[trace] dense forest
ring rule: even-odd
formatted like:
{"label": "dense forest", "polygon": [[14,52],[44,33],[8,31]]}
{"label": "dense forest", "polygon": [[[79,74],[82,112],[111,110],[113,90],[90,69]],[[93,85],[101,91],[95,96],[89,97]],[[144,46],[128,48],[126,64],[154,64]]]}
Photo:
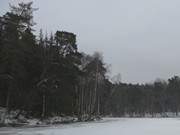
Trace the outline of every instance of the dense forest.
{"label": "dense forest", "polygon": [[166,112],[172,112],[177,114],[180,110],[180,78],[177,76],[171,77],[168,81],[158,80],[151,84],[128,84],[118,81],[112,82],[108,76],[107,78],[108,67],[100,53],[96,52],[92,55],[89,55],[78,51],[78,46],[76,42],[76,36],[74,33],[58,30],[54,33],[49,34],[44,34],[42,29],[39,33],[39,36],[36,36],[34,28],[33,13],[36,9],[32,7],[32,2],[28,3],[21,3],[17,6],[10,6],[10,11],[0,17],[0,106],[6,108],[8,113],[9,111],[18,109],[22,111],[26,111],[27,115],[40,118],[44,118],[56,115],[62,115],[77,116],[81,120],[90,120],[95,116],[104,116],[108,115],[115,116],[126,116],[124,115],[134,116],[134,115],[143,117],[146,114],[151,114],[152,116],[157,113],[162,114]]}

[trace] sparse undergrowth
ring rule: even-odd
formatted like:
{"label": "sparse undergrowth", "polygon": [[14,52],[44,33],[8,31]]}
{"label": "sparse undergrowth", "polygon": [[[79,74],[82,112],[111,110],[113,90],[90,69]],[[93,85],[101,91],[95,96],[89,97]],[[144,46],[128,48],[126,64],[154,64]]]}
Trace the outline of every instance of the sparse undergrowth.
{"label": "sparse undergrowth", "polygon": [[76,122],[78,121],[76,117],[68,116],[55,116],[43,119],[30,117],[28,116],[27,118],[26,112],[21,112],[21,114],[18,113],[21,111],[17,110],[16,110],[8,112],[7,113],[6,109],[1,107],[0,110],[0,127],[9,126],[15,127],[24,126],[41,126],[55,124],[69,123]]}
{"label": "sparse undergrowth", "polygon": [[86,116],[83,116],[82,119],[78,119],[78,117],[74,116],[64,116],[66,115],[58,116],[54,116],[42,119],[43,118],[35,118],[31,116],[27,116],[27,113],[25,111],[21,111],[21,114],[19,114],[20,112],[20,110],[15,110],[8,112],[7,111],[5,108],[1,107],[0,108],[0,127],[9,127],[7,126],[14,127],[22,127],[20,126],[32,127],[45,126],[50,125],[61,124],[65,124],[77,122],[83,122],[99,120],[103,119],[99,116],[94,116],[90,117]]}

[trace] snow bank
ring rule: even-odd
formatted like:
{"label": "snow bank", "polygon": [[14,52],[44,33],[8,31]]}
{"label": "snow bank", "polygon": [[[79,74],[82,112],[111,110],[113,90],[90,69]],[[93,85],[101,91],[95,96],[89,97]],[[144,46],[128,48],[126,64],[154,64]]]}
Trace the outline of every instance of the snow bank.
{"label": "snow bank", "polygon": [[43,120],[32,118],[25,118],[26,114],[25,112],[21,112],[21,114],[19,114],[20,111],[18,110],[12,111],[8,113],[7,112],[5,108],[0,107],[0,127],[3,126],[32,126],[30,127],[35,126],[40,126],[56,124],[67,123],[69,123],[77,121],[77,118],[68,116],[62,116],[64,117],[57,116],[51,117]]}
{"label": "snow bank", "polygon": [[[27,119],[24,117],[23,112],[21,112],[23,113],[19,115],[20,110],[19,112],[19,110],[13,111],[11,111],[7,113],[7,110],[4,108],[0,107],[0,125],[3,126],[11,125],[12,126],[18,126],[23,125],[28,123]],[[17,117],[18,115],[18,119]]]}
{"label": "snow bank", "polygon": [[25,129],[8,129],[0,131],[0,135],[8,134],[9,135],[179,135],[180,133],[180,119],[176,118],[111,118],[107,119],[107,118],[102,121],[97,122],[77,123],[65,125],[61,125],[50,127],[37,128]]}
{"label": "snow bank", "polygon": [[121,117],[130,118],[176,118],[180,117],[180,111],[179,113],[171,112],[165,112],[163,113],[157,113],[149,114],[151,113],[141,114],[135,114],[137,113],[130,114],[126,114]]}

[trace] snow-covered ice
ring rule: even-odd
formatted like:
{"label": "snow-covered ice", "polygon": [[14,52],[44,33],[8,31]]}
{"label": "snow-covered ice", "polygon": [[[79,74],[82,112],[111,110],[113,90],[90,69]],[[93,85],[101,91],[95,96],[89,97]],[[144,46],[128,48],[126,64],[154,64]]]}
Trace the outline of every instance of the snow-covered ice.
{"label": "snow-covered ice", "polygon": [[33,128],[0,128],[0,135],[179,135],[180,133],[180,119],[178,118],[105,118],[104,120],[96,122],[80,123],[69,124],[54,126],[49,127]]}

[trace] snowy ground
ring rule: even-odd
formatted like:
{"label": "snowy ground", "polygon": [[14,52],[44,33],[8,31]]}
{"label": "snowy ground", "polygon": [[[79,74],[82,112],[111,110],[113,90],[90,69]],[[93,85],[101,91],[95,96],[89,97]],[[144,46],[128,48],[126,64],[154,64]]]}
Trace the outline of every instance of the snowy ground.
{"label": "snowy ground", "polygon": [[102,121],[97,122],[81,123],[68,124],[55,126],[48,127],[34,128],[18,128],[20,129],[14,128],[0,128],[0,135],[179,135],[180,133],[180,119],[178,118],[107,118]]}

